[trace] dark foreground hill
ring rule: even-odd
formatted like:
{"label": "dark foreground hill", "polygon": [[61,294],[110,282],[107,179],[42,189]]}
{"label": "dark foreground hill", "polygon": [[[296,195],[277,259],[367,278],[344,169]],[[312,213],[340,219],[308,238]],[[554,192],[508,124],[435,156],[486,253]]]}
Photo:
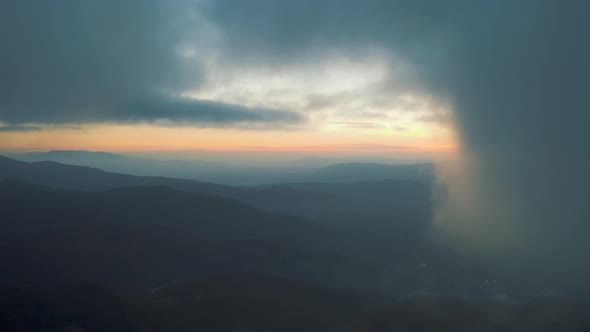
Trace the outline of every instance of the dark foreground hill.
{"label": "dark foreground hill", "polygon": [[88,283],[67,285],[57,288],[16,288],[0,289],[0,331],[36,332],[41,331],[98,331],[105,332],[208,331],[228,332],[235,331],[342,331],[374,314],[386,302],[382,297],[353,291],[324,287],[305,282],[260,275],[226,275],[199,279],[168,285],[154,290],[125,290],[110,288]]}
{"label": "dark foreground hill", "polygon": [[444,298],[424,295],[393,299],[370,293],[321,286],[311,283],[262,275],[236,274],[200,278],[146,290],[128,290],[85,283],[77,283],[51,288],[0,288],[0,332],[35,332],[39,331],[68,332],[98,331],[103,332],[168,332],[209,331],[218,332],[297,332],[301,331],[320,332],[552,332],[587,332],[590,327],[590,320],[586,314],[585,303],[555,297],[535,298],[522,303],[510,303]]}
{"label": "dark foreground hill", "polygon": [[291,216],[264,212],[234,200],[197,193],[180,191],[162,187],[130,187],[101,192],[81,192],[58,190],[11,181],[0,181],[0,226],[1,264],[0,279],[3,283],[31,284],[75,280],[88,280],[115,285],[156,286],[163,283],[194,276],[221,273],[263,272],[342,285],[367,283],[374,270],[339,253],[339,236],[322,226]]}

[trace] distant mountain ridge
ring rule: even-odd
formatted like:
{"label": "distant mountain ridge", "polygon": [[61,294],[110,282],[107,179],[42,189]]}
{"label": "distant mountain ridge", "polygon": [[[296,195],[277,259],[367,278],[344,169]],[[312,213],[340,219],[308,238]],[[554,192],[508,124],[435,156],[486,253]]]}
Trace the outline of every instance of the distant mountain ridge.
{"label": "distant mountain ridge", "polygon": [[347,234],[349,249],[363,255],[374,256],[378,253],[383,259],[395,257],[405,257],[417,247],[424,232],[431,222],[431,188],[429,184],[410,181],[393,180],[352,183],[309,183],[283,184],[249,187],[236,187],[198,181],[157,177],[144,177],[106,172],[95,168],[66,165],[54,162],[40,162],[28,163],[0,156],[0,178],[14,179],[53,188],[82,191],[102,191],[131,186],[161,186],[235,199],[269,212],[291,214],[329,227]]}
{"label": "distant mountain ridge", "polygon": [[368,181],[392,179],[412,180],[428,182],[432,181],[434,177],[434,164],[430,163],[401,165],[391,165],[375,163],[342,163],[322,168],[309,176],[309,180],[321,182],[349,182]]}
{"label": "distant mountain ridge", "polygon": [[222,163],[199,160],[161,160],[138,158],[108,152],[79,150],[55,150],[46,152],[34,152],[8,155],[15,159],[28,162],[50,161],[73,165],[91,167],[118,173],[131,174],[139,176],[162,176],[188,178],[193,179],[214,178],[220,173],[226,173],[231,172],[233,168]]}
{"label": "distant mountain ridge", "polygon": [[190,180],[171,179],[159,177],[146,177],[115,173],[104,171],[100,169],[85,166],[69,165],[51,161],[25,162],[6,157],[0,155],[0,177],[11,179],[15,179],[56,188],[91,191],[112,189],[126,186],[149,185],[168,185],[172,187],[179,187],[181,190],[183,186],[199,187],[199,191],[206,192],[220,190],[231,187]]}
{"label": "distant mountain ridge", "polygon": [[22,154],[23,159],[26,159],[32,161],[44,161],[56,159],[60,158],[77,159],[87,158],[100,159],[114,159],[125,158],[125,156],[108,152],[97,151],[79,150],[53,150],[45,152],[33,152]]}
{"label": "distant mountain ridge", "polygon": [[383,163],[341,163],[334,159],[335,164],[327,166],[305,166],[295,163],[287,168],[257,167],[239,167],[224,163],[204,160],[160,160],[131,157],[107,152],[79,150],[56,150],[45,152],[35,152],[9,155],[13,158],[23,161],[31,162],[42,161],[53,161],[68,164],[98,168],[112,172],[130,174],[141,176],[160,176],[191,179],[233,185],[253,185],[283,182],[350,182],[369,181],[389,179],[401,179],[425,182],[432,181],[434,172],[434,166],[428,163],[391,165]]}

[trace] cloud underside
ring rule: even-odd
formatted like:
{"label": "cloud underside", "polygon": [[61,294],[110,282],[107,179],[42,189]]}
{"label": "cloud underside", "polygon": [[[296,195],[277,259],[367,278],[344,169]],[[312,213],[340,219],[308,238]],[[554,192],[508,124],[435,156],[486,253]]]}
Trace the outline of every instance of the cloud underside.
{"label": "cloud underside", "polygon": [[137,123],[149,123],[166,126],[170,125],[204,127],[224,127],[228,126],[244,128],[255,128],[271,125],[275,128],[284,128],[295,127],[304,123],[305,118],[301,113],[270,109],[249,107],[240,105],[183,97],[150,96],[123,102],[97,105],[71,106],[67,108],[55,105],[53,110],[48,106],[42,107],[33,105],[26,109],[20,108],[13,108],[13,112],[7,113],[3,119],[8,125],[0,128],[5,131],[22,131],[41,130],[39,126],[23,125],[27,123],[46,124],[61,127],[65,124],[112,123],[130,124]]}
{"label": "cloud underside", "polygon": [[197,8],[188,2],[168,3],[153,1],[84,1],[68,0],[57,2],[24,1],[3,1],[0,5],[0,112],[0,122],[7,124],[2,130],[35,130],[30,124],[76,124],[101,122],[179,124],[199,126],[272,127],[276,128],[301,124],[304,119],[302,115],[294,111],[278,110],[183,97],[185,91],[199,87],[203,81],[205,73],[200,59],[183,54],[182,46],[190,41],[207,39],[199,35],[203,22],[195,17]]}

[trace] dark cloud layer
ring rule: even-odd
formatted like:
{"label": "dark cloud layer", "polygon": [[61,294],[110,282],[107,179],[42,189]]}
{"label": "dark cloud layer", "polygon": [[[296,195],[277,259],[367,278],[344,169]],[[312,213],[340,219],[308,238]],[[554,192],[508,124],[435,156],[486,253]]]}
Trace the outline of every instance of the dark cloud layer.
{"label": "dark cloud layer", "polygon": [[148,120],[165,120],[172,119],[175,124],[187,123],[196,126],[223,126],[229,124],[242,127],[253,126],[257,124],[272,123],[274,128],[284,126],[295,125],[304,121],[304,116],[298,113],[261,108],[253,108],[240,105],[183,97],[161,97],[155,98],[145,98],[134,103],[125,104],[113,109],[113,114],[106,114],[112,118],[117,118],[121,121],[130,122],[138,122]]}
{"label": "dark cloud layer", "polygon": [[41,128],[37,126],[21,125],[10,125],[6,126],[0,126],[0,132],[22,132],[33,131],[37,131],[41,130]]}
{"label": "dark cloud layer", "polygon": [[528,271],[527,277],[542,282],[553,280],[574,285],[585,285],[590,273],[590,265],[586,258],[590,243],[586,238],[590,227],[590,152],[587,126],[590,120],[590,95],[587,90],[590,71],[590,44],[585,41],[590,32],[589,5],[587,1],[365,1],[281,1],[265,0],[243,1],[211,1],[206,14],[225,32],[226,48],[232,52],[239,49],[243,55],[277,61],[293,61],[317,52],[348,52],[352,54],[368,47],[382,47],[416,66],[416,75],[432,95],[452,105],[457,129],[463,146],[464,160],[462,178],[451,183],[453,195],[468,197],[475,210],[464,214],[460,205],[453,215],[455,219],[464,219],[455,240],[462,241],[483,254],[502,256],[500,260]]}
{"label": "dark cloud layer", "polygon": [[587,83],[590,72],[590,46],[584,40],[590,31],[588,16],[590,4],[580,1],[528,1],[484,6],[464,23],[456,44],[449,52],[448,65],[440,70],[437,83],[453,102],[463,145],[470,156],[468,162],[470,172],[479,185],[471,190],[482,202],[485,222],[473,230],[477,241],[488,242],[493,249],[504,251],[520,260],[525,257],[524,265],[531,265],[531,269],[543,272],[535,275],[553,280],[557,276],[564,278],[571,284],[586,284],[590,265],[586,262],[589,245],[585,235],[590,229],[590,177],[584,170],[590,168],[590,148],[585,144],[589,139],[587,126],[590,120],[590,96],[587,92]]}
{"label": "dark cloud layer", "polygon": [[244,122],[278,123],[302,120],[299,115],[216,103],[177,97],[184,91],[198,86],[203,78],[203,68],[195,57],[182,56],[182,48],[201,28],[199,20],[195,18],[194,8],[188,2],[136,1],[80,1],[76,0],[50,1],[9,0],[0,2],[0,121],[13,124],[36,123],[58,124],[63,123],[149,121],[166,120],[174,122],[193,122],[199,125],[231,125]]}

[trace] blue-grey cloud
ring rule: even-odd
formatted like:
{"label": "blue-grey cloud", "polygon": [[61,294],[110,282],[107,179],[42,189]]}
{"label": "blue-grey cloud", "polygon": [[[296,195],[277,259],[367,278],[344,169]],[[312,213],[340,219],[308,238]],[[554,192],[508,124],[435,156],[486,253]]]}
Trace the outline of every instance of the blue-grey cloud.
{"label": "blue-grey cloud", "polygon": [[299,124],[304,121],[304,117],[301,113],[262,108],[248,107],[240,105],[183,97],[165,97],[160,96],[150,99],[146,98],[138,100],[134,103],[126,103],[113,109],[114,113],[123,114],[125,118],[119,116],[119,121],[130,122],[172,120],[172,124],[186,124],[198,126],[223,126],[229,123],[235,126],[254,126],[261,123],[272,123],[274,128]]}
{"label": "blue-grey cloud", "polygon": [[229,53],[269,61],[299,61],[316,53],[342,52],[353,54],[370,47],[381,47],[414,64],[416,77],[432,95],[452,105],[454,119],[465,155],[467,168],[460,182],[466,185],[477,210],[462,227],[463,240],[471,242],[477,250],[485,248],[502,255],[503,260],[531,269],[528,277],[583,285],[590,275],[590,267],[586,255],[590,247],[585,235],[590,229],[590,175],[585,170],[590,168],[590,150],[587,145],[590,119],[590,95],[588,91],[588,78],[590,74],[590,44],[586,42],[590,29],[590,3],[586,1],[409,1],[374,0],[358,1],[285,1],[263,0],[244,1],[219,0],[208,2],[207,16],[220,27]]}
{"label": "blue-grey cloud", "polygon": [[192,3],[185,1],[162,2],[153,0],[141,1],[81,1],[75,0],[53,1],[9,0],[0,2],[0,121],[13,124],[40,123],[59,124],[68,123],[150,121],[163,119],[173,122],[194,122],[198,125],[214,124],[220,126],[243,122],[278,123],[301,119],[298,115],[289,115],[284,112],[273,113],[266,110],[184,99],[177,95],[199,86],[203,79],[203,68],[197,57],[185,56],[181,48],[195,38],[202,27]]}
{"label": "blue-grey cloud", "polygon": [[37,131],[41,130],[41,127],[37,126],[23,125],[0,125],[0,132],[20,132]]}

